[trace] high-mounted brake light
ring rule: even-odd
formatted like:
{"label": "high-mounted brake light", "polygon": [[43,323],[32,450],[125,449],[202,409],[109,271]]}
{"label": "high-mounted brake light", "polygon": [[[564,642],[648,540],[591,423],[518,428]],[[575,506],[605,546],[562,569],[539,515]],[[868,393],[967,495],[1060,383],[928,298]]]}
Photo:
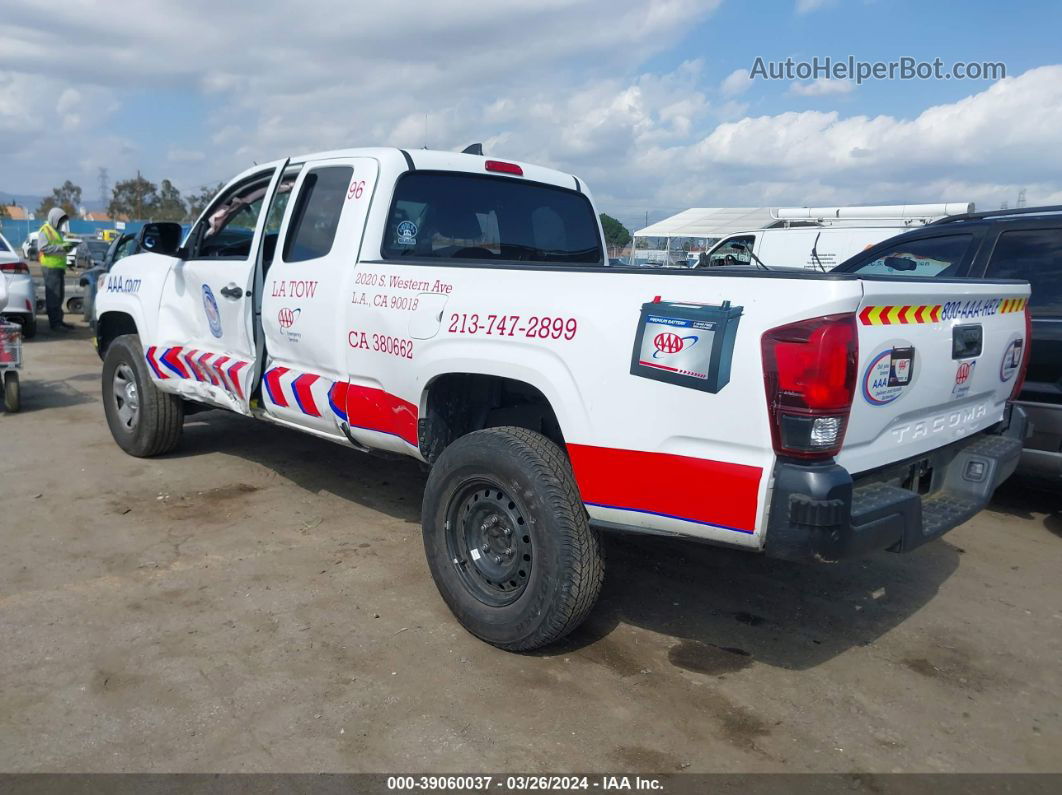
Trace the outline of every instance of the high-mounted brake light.
{"label": "high-mounted brake light", "polygon": [[818,317],[771,329],[764,333],[761,342],[767,402],[775,452],[781,455],[810,459],[831,457],[839,452],[845,435],[857,379],[858,341],[854,313]]}
{"label": "high-mounted brake light", "polygon": [[1024,311],[1024,318],[1025,334],[1022,355],[1022,360],[1010,398],[1012,400],[1017,400],[1023,388],[1027,373],[1027,370],[1030,359],[1030,353],[1032,340],[1031,327],[1031,315],[1027,305]]}
{"label": "high-mounted brake light", "polygon": [[522,168],[517,164],[493,160],[485,160],[485,169],[488,171],[510,174],[519,176],[523,176]]}
{"label": "high-mounted brake light", "polygon": [[16,262],[0,263],[0,272],[20,274],[29,274],[30,272],[28,265],[24,262],[18,261]]}

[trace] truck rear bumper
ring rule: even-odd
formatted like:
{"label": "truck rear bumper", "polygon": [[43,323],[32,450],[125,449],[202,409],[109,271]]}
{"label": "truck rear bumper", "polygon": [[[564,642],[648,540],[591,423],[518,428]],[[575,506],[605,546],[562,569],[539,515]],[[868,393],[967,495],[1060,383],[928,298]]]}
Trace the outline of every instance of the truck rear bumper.
{"label": "truck rear bumper", "polygon": [[776,466],[764,552],[775,557],[803,560],[836,561],[862,556],[878,550],[908,552],[968,520],[988,504],[995,489],[1014,472],[1020,460],[1027,424],[1025,412],[1019,407],[1011,407],[1001,429],[993,433],[984,432],[924,456],[853,477],[845,469],[834,463],[810,465],[780,461]]}

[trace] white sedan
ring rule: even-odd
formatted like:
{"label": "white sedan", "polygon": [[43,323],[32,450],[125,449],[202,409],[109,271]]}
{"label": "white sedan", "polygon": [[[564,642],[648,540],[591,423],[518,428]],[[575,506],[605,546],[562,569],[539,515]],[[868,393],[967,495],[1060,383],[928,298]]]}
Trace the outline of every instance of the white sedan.
{"label": "white sedan", "polygon": [[37,325],[35,307],[35,288],[30,269],[16,248],[12,247],[4,237],[0,234],[0,271],[7,279],[7,302],[0,305],[0,315],[21,325],[24,338],[29,339],[36,335]]}

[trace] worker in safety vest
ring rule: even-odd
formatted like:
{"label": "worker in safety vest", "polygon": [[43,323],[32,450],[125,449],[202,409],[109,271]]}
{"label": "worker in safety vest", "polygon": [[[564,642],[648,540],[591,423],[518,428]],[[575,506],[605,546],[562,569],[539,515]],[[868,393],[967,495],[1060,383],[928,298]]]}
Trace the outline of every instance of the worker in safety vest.
{"label": "worker in safety vest", "polygon": [[64,239],[61,229],[68,224],[68,216],[60,207],[54,207],[49,210],[46,223],[41,227],[38,237],[38,257],[42,270],[45,288],[45,301],[50,328],[59,331],[69,331],[75,327],[63,321],[63,304],[65,289],[66,254],[70,246]]}

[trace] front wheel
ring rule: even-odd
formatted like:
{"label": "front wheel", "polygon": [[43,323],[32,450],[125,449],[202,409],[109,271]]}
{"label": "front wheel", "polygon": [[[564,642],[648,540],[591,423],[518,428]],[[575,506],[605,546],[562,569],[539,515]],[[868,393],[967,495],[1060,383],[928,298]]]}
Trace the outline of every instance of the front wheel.
{"label": "front wheel", "polygon": [[3,381],[4,399],[5,410],[12,413],[17,412],[21,409],[20,386],[19,375],[17,371],[12,370],[5,373]]}
{"label": "front wheel", "polygon": [[567,635],[583,621],[597,600],[605,572],[599,535],[591,528],[568,462],[561,450],[543,435],[522,428],[506,427],[478,431],[460,438],[445,449],[430,473],[425,490],[422,514],[423,536],[428,563],[439,591],[459,622],[474,635],[505,650],[524,651],[547,645]]}
{"label": "front wheel", "polygon": [[107,349],[102,372],[102,395],[107,421],[114,439],[123,450],[136,457],[152,457],[171,451],[178,445],[183,429],[183,403],[179,397],[159,390],[150,377],[140,342],[135,335],[123,335],[114,340]]}
{"label": "front wheel", "polygon": [[24,316],[21,325],[22,336],[24,340],[28,340],[32,339],[36,336],[38,328],[37,319],[34,314],[29,314]]}

